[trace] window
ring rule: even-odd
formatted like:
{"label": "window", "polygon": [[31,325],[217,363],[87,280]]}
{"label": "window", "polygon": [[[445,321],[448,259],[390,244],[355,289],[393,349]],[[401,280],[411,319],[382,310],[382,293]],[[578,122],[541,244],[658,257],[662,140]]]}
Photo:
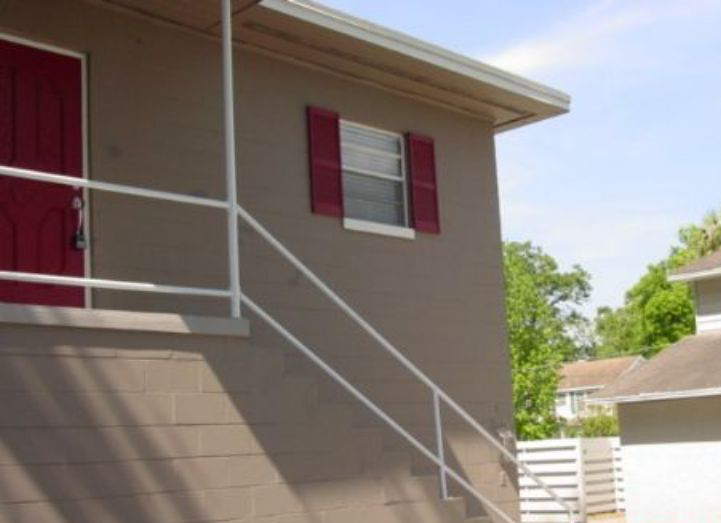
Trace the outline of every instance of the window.
{"label": "window", "polygon": [[583,414],[584,410],[585,400],[588,394],[584,389],[583,391],[575,391],[571,392],[571,412],[575,415],[579,415]]}
{"label": "window", "polygon": [[307,107],[311,209],[313,213],[341,219],[346,228],[413,239],[416,232],[440,235],[440,219],[436,173],[435,143],[432,137],[410,132],[403,134],[389,132],[342,120],[335,111],[314,107]]}
{"label": "window", "polygon": [[403,227],[409,227],[407,187],[403,139],[402,135],[375,129],[342,120],[340,125],[343,198],[344,214],[346,218]]}

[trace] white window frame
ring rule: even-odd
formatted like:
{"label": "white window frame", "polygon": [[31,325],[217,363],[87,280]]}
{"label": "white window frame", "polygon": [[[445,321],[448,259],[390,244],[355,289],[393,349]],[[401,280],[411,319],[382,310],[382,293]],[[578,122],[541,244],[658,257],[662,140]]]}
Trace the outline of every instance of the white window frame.
{"label": "white window frame", "polygon": [[[370,126],[353,121],[340,119],[339,124],[342,130],[343,126],[352,127],[369,130],[381,134],[392,137],[398,140],[400,154],[393,153],[357,145],[340,142],[341,150],[341,173],[346,172],[401,183],[403,204],[404,225],[394,225],[343,216],[343,225],[345,229],[408,239],[415,239],[415,231],[410,224],[409,182],[408,178],[405,141],[402,134]],[[401,176],[397,177],[365,169],[347,166],[344,162],[342,151],[344,148],[399,160]],[[345,192],[343,188],[343,197],[345,200]]]}

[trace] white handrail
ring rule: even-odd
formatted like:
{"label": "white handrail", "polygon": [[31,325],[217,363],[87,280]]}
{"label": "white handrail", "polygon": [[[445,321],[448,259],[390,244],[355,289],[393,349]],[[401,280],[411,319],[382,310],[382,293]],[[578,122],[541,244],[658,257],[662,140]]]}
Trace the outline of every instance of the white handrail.
{"label": "white handrail", "polygon": [[[64,175],[48,173],[29,169],[0,165],[0,175],[28,180],[89,189],[112,193],[192,205],[209,208],[232,209],[226,201],[165,191],[141,188],[127,185],[91,180]],[[30,283],[47,284],[140,292],[152,292],[164,294],[174,294],[223,298],[232,299],[234,295],[231,289],[208,288],[170,285],[147,282],[127,281],[45,274],[16,271],[0,271],[0,279]]]}
{"label": "white handrail", "polygon": [[228,205],[226,201],[165,191],[141,188],[115,183],[98,181],[64,175],[48,173],[34,170],[0,165],[0,174],[12,177],[88,189],[140,197],[162,200],[205,207],[227,209]]}
{"label": "white handrail", "polygon": [[164,294],[174,294],[223,298],[231,298],[231,290],[210,288],[180,286],[168,285],[145,282],[113,280],[83,277],[77,277],[15,271],[0,271],[0,280],[9,280],[26,283],[45,284],[114,290],[119,290],[139,292],[148,292]]}
{"label": "white handrail", "polygon": [[357,399],[398,433],[406,439],[409,443],[441,469],[445,475],[449,476],[462,486],[465,490],[485,506],[490,509],[507,523],[516,523],[513,519],[500,509],[489,499],[476,490],[466,479],[454,470],[448,467],[445,462],[419,441],[389,415],[329,365],[320,357],[303,343],[255,302],[243,294],[241,298],[246,307],[270,325],[289,342],[318,366]]}
{"label": "white handrail", "polygon": [[503,445],[494,438],[492,434],[488,431],[431,379],[417,367],[390,342],[335,292],[249,213],[240,205],[238,211],[239,216],[306,277],[348,316],[353,320],[409,371],[414,375],[478,432],[503,455],[517,465],[526,475],[532,479],[553,499],[568,512],[571,523],[573,522],[573,509],[544,482]]}
{"label": "white handrail", "polygon": [[[325,283],[248,212],[242,206],[236,205],[237,214],[347,315],[418,379],[432,391],[438,407],[434,409],[436,419],[439,424],[441,400],[470,425],[504,456],[515,464],[553,499],[569,513],[570,522],[574,522],[573,509],[547,485],[443,390]],[[0,175],[141,197],[227,210],[233,207],[227,201],[98,181],[13,167],[0,166]],[[234,294],[231,289],[214,289],[165,285],[143,282],[137,282],[7,271],[0,271],[0,278],[18,281],[134,291],[197,295],[227,298],[233,298]],[[371,409],[407,439],[426,456],[439,466],[443,475],[448,475],[467,489],[471,489],[477,498],[485,503],[490,503],[459,475],[447,467],[443,459],[439,458],[421,444],[383,412]],[[316,356],[311,358],[337,380],[367,406],[374,405],[367,398],[361,399],[357,390]],[[242,295],[243,300],[262,317],[278,328],[282,327],[256,305]],[[294,346],[300,342],[285,330]],[[437,431],[440,446],[442,437],[441,430]]]}

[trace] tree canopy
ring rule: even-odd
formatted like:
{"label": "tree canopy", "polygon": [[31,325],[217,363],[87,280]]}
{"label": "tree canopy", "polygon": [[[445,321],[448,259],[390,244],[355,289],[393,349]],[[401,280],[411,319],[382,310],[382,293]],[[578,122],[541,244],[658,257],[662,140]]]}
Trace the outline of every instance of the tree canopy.
{"label": "tree canopy", "polygon": [[[556,436],[559,426],[555,414],[555,398],[561,362],[591,357],[599,358],[640,353],[648,357],[686,335],[693,333],[695,324],[692,294],[688,285],[668,282],[668,272],[721,248],[721,210],[706,215],[700,225],[691,225],[681,228],[678,234],[678,244],[672,247],[665,259],[648,266],[646,273],[626,292],[623,306],[616,309],[601,307],[593,324],[581,314],[580,307],[588,300],[591,290],[589,274],[578,265],[565,272],[560,270],[556,261],[539,247],[530,243],[506,242],[503,247],[506,279],[506,299],[509,339],[513,377],[513,399],[516,416],[517,436],[522,439],[539,439]],[[598,419],[598,426],[587,427],[589,433],[612,431],[612,423],[605,419]]]}
{"label": "tree canopy", "polygon": [[504,244],[504,261],[506,276],[506,297],[509,337],[513,375],[513,399],[516,416],[516,428],[519,439],[537,439],[553,436],[558,428],[554,410],[558,372],[562,361],[575,359],[580,349],[575,331],[583,327],[585,320],[577,308],[589,298],[591,288],[589,274],[579,266],[574,266],[571,271],[562,272],[553,258],[531,243],[508,242]]}
{"label": "tree canopy", "polygon": [[668,272],[712,252],[721,247],[721,211],[708,213],[700,225],[691,225],[681,228],[678,234],[679,245],[673,246],[666,259],[648,266],[647,271],[626,294],[623,306],[616,309],[599,308],[596,320],[596,331],[598,338],[597,356],[602,357],[627,353],[640,353],[648,357],[686,335],[693,333],[695,328],[693,298],[688,285],[678,283],[670,283],[667,278]]}

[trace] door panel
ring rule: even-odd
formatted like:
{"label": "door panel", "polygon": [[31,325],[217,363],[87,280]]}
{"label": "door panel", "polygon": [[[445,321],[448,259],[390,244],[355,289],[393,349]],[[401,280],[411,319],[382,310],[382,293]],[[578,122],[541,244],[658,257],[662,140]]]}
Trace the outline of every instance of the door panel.
{"label": "door panel", "polygon": [[[0,40],[0,164],[80,177],[82,172],[82,71],[79,59]],[[78,211],[73,208],[73,199],[81,194],[79,190],[69,187],[0,176],[0,269],[77,276],[84,275],[84,252],[75,248],[74,238],[78,225]],[[60,286],[19,283],[0,280],[0,301],[49,305],[84,306],[84,289]]]}

